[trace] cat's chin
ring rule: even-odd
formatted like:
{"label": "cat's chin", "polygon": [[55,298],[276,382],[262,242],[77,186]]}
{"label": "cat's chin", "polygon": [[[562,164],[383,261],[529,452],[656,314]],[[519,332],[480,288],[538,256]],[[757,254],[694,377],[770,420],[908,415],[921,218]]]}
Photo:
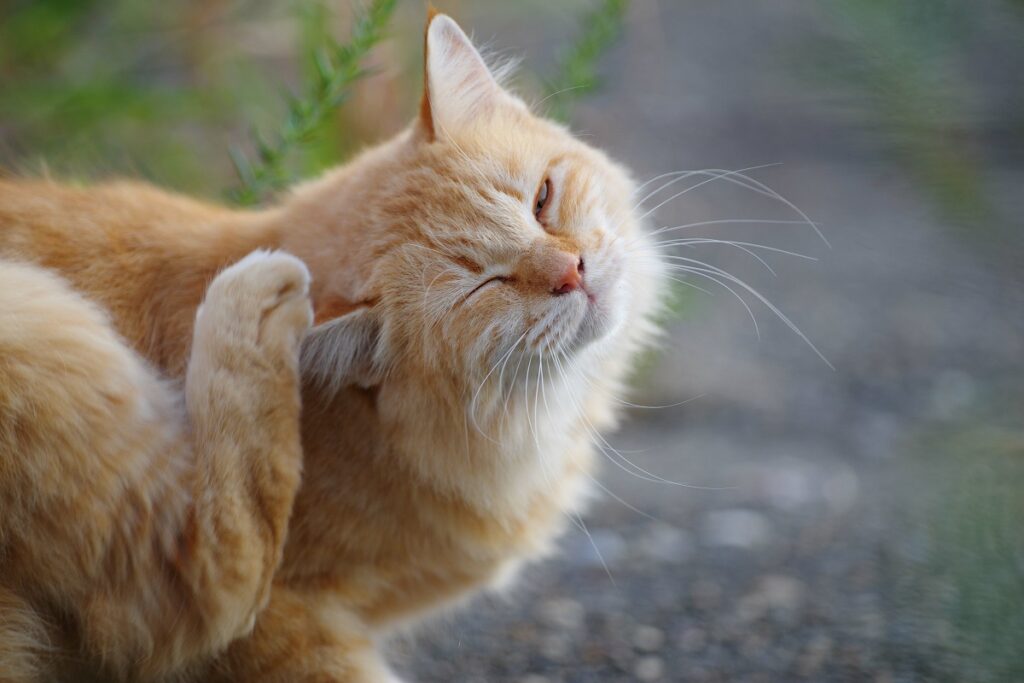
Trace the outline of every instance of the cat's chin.
{"label": "cat's chin", "polygon": [[588,296],[585,313],[578,326],[574,336],[569,345],[570,350],[576,352],[596,343],[607,341],[615,337],[622,327],[626,318],[622,287],[616,287],[604,293],[600,296]]}

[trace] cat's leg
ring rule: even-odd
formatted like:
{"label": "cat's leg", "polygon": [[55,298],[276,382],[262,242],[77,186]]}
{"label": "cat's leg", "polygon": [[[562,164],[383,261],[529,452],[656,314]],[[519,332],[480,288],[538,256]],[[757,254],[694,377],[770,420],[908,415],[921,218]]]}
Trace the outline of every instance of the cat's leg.
{"label": "cat's leg", "polygon": [[[300,342],[313,318],[308,296],[309,274],[303,263],[289,254],[258,251],[221,272],[211,283],[196,317],[191,354],[185,378],[184,397],[189,446],[188,468],[179,485],[187,501],[173,546],[153,572],[167,583],[162,589],[178,603],[159,602],[157,613],[145,615],[154,624],[152,653],[138,670],[142,676],[160,676],[204,655],[215,653],[251,630],[256,616],[268,600],[270,586],[280,558],[301,468],[300,411],[298,356]],[[111,644],[99,641],[94,649],[109,652]],[[116,610],[119,605],[107,603],[104,608]]]}
{"label": "cat's leg", "polygon": [[93,655],[123,678],[156,677],[218,650],[248,631],[265,600],[279,558],[300,470],[298,345],[311,319],[307,271],[301,262],[289,255],[257,253],[221,273],[212,283],[197,321],[184,395],[165,382],[119,339],[104,315],[53,274],[33,266],[0,262],[0,585],[17,585],[52,614],[70,615],[83,655]]}
{"label": "cat's leg", "polygon": [[[0,680],[24,680],[34,666],[51,664],[67,651],[58,625],[81,624],[82,634],[102,633],[110,657],[136,658],[153,645],[152,624],[134,617],[148,608],[150,616],[179,603],[161,583],[155,529],[164,527],[169,548],[175,537],[184,496],[174,496],[177,479],[172,461],[186,462],[182,413],[176,394],[120,340],[101,311],[78,294],[53,273],[28,264],[0,261],[0,587]],[[120,630],[107,617],[112,611],[94,609],[105,595],[123,614]],[[39,680],[51,681],[56,677],[43,672]]]}
{"label": "cat's leg", "polygon": [[218,659],[205,683],[402,683],[382,658],[368,629],[328,593],[317,591],[301,591],[275,583],[272,590],[270,603],[259,616],[252,634],[233,643],[222,657]]}
{"label": "cat's leg", "polygon": [[224,624],[224,632],[214,637],[222,645],[252,628],[257,612],[266,604],[273,575],[278,566],[301,470],[300,409],[298,354],[300,343],[313,318],[308,295],[309,275],[304,263],[287,254],[258,251],[223,271],[214,279],[197,314],[192,350],[186,376],[185,401],[192,433],[195,474],[192,484],[194,500],[188,541],[179,551],[186,557],[180,566],[192,589],[207,601],[206,607]]}

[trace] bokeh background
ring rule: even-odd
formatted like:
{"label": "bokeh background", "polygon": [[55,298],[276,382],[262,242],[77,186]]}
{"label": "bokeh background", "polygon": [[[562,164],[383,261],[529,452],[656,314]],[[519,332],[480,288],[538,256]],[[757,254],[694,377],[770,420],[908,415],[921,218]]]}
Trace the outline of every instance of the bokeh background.
{"label": "bokeh background", "polygon": [[[526,572],[520,586],[504,597],[485,599],[393,647],[395,663],[417,681],[513,681],[525,683],[604,681],[1024,681],[1024,117],[1024,3],[1017,0],[635,0],[631,1],[447,0],[438,3],[499,55],[524,57],[517,85],[533,102],[597,73],[600,86],[557,95],[541,104],[630,166],[641,181],[666,171],[763,167],[749,172],[818,222],[830,246],[801,220],[789,204],[724,179],[702,185],[656,210],[655,227],[699,224],[666,235],[738,240],[806,254],[815,260],[760,250],[776,274],[741,249],[712,243],[679,247],[676,254],[709,262],[744,280],[794,322],[832,367],[748,290],[735,287],[754,315],[721,285],[689,279],[710,293],[677,285],[662,350],[642,362],[631,402],[668,408],[631,408],[604,466],[604,493],[586,519],[589,536],[576,529],[562,541],[562,554]],[[0,168],[82,182],[127,175],[216,200],[242,197],[229,150],[260,162],[255,132],[272,141],[289,119],[288,93],[301,97],[318,78],[316,53],[348,35],[353,13],[348,1],[192,0],[0,0]],[[281,177],[309,176],[405,125],[419,97],[422,4],[402,1],[367,61],[372,70],[282,155]]]}

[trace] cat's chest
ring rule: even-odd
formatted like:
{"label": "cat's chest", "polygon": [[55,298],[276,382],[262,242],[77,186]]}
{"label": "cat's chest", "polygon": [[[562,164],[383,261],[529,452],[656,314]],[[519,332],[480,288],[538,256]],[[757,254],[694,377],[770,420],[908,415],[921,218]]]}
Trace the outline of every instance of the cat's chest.
{"label": "cat's chest", "polygon": [[567,526],[568,516],[583,504],[590,481],[590,444],[578,441],[557,457],[550,456],[543,472],[521,473],[513,495],[501,489],[512,486],[500,476],[475,481],[470,495],[437,486],[382,459],[336,458],[330,475],[313,468],[298,502],[283,569],[296,579],[315,575],[319,582],[356,609],[364,619],[382,628],[454,603],[482,589],[507,583],[525,562],[553,551],[555,540]]}

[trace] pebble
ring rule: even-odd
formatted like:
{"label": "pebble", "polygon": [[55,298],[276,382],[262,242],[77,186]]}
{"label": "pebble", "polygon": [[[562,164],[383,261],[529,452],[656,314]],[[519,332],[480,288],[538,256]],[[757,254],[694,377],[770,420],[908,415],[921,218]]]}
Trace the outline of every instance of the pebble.
{"label": "pebble", "polygon": [[743,623],[749,623],[765,616],[770,612],[775,611],[783,612],[791,615],[801,606],[804,590],[803,584],[795,578],[779,575],[770,575],[762,578],[754,590],[741,598],[737,606],[738,618]]}
{"label": "pebble", "polygon": [[771,536],[771,525],[765,516],[751,510],[737,508],[709,512],[704,518],[701,527],[701,536],[704,543],[710,546],[718,546],[748,549],[767,544]]}
{"label": "pebble", "polygon": [[701,650],[705,645],[707,638],[705,633],[702,629],[695,627],[688,627],[681,634],[679,640],[679,647],[683,652],[692,653]]}
{"label": "pebble", "polygon": [[571,644],[568,638],[562,635],[557,634],[546,637],[541,643],[540,649],[542,654],[550,660],[557,662],[562,662],[567,660],[571,649]]}
{"label": "pebble", "polygon": [[592,529],[589,536],[581,531],[577,531],[569,536],[564,543],[564,558],[572,565],[579,568],[599,569],[603,570],[605,566],[611,567],[619,563],[626,554],[626,544],[619,534],[613,531],[604,529]]}
{"label": "pebble", "polygon": [[828,505],[834,512],[841,513],[848,511],[857,501],[859,490],[859,481],[857,476],[852,470],[844,467],[826,479],[822,486],[822,495]]}
{"label": "pebble", "polygon": [[693,553],[693,543],[688,533],[671,525],[659,522],[652,525],[636,542],[637,553],[644,558],[658,562],[677,564],[682,563],[690,559]]}
{"label": "pebble", "polygon": [[664,674],[664,663],[661,658],[654,656],[646,656],[638,659],[634,667],[633,671],[636,678],[641,681],[653,681],[660,680]]}
{"label": "pebble", "polygon": [[795,510],[811,501],[812,497],[811,479],[805,467],[794,463],[787,463],[786,465],[775,468],[767,475],[765,483],[768,500],[775,507],[786,510]]}
{"label": "pebble", "polygon": [[658,628],[651,626],[642,625],[637,628],[634,634],[633,641],[634,646],[639,650],[649,652],[657,650],[663,645],[665,638],[664,633]]}
{"label": "pebble", "polygon": [[696,607],[706,610],[715,608],[720,603],[723,590],[719,584],[709,579],[701,579],[693,583],[691,590],[691,597]]}
{"label": "pebble", "polygon": [[541,622],[550,627],[572,631],[577,631],[582,627],[585,617],[585,608],[577,601],[567,598],[555,598],[543,602],[538,611]]}
{"label": "pebble", "polygon": [[832,640],[827,636],[822,634],[815,637],[807,646],[800,658],[798,666],[801,674],[806,677],[813,676],[821,671],[833,649],[833,645]]}

